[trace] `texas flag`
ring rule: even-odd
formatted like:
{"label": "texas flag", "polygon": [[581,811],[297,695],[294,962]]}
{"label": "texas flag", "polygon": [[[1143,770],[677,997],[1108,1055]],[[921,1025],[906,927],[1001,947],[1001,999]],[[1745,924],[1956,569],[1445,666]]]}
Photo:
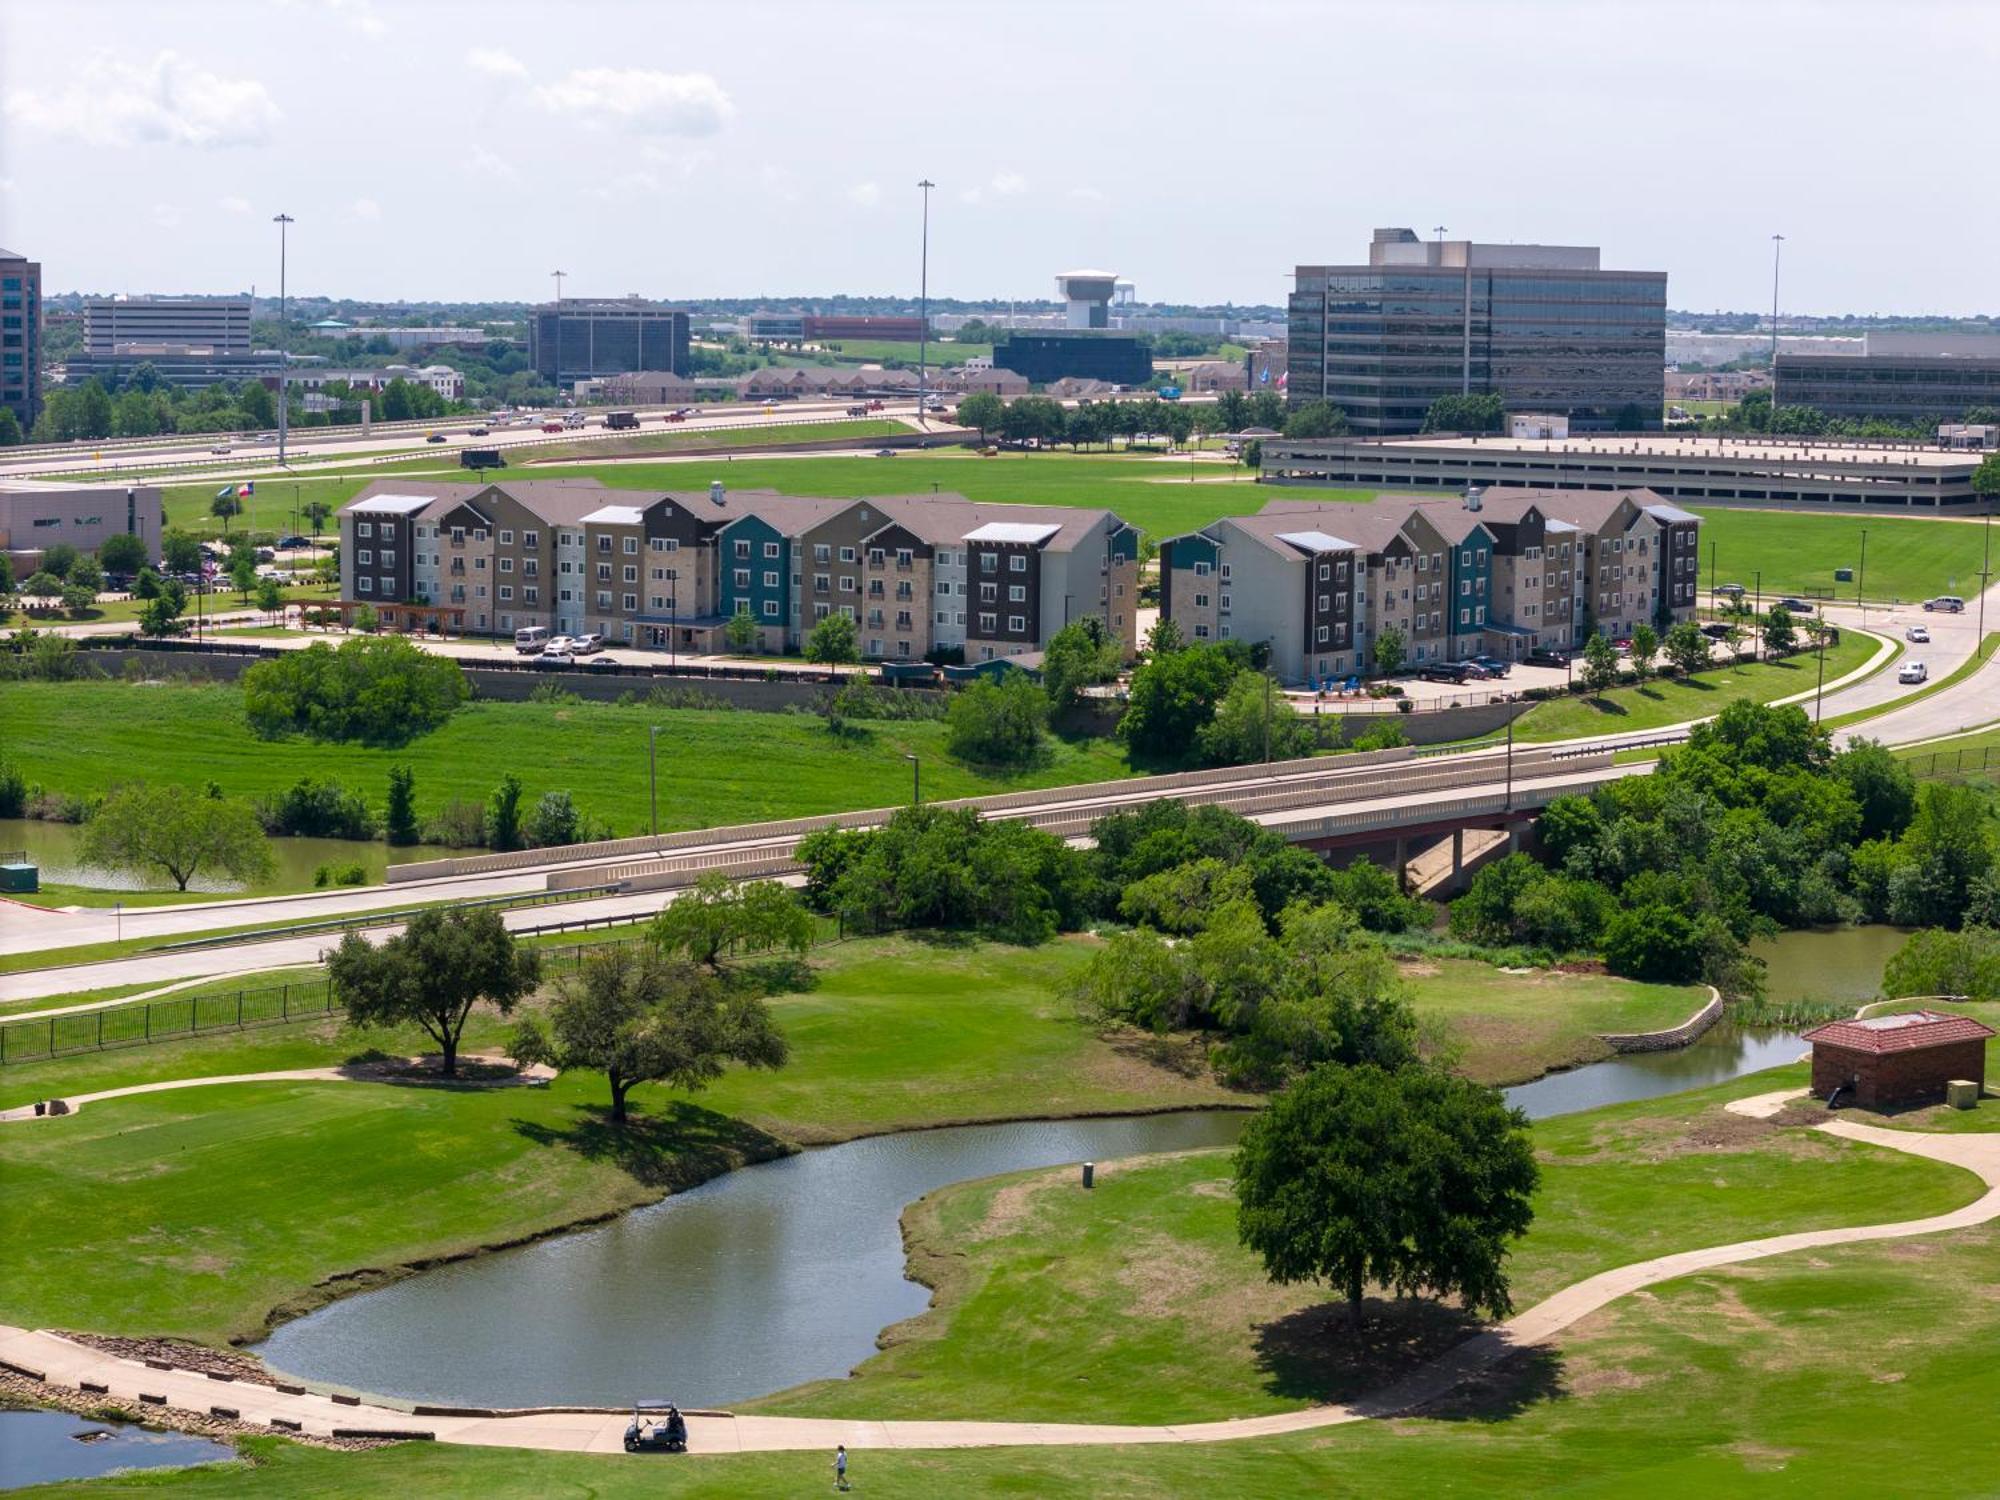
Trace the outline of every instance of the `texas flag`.
{"label": "texas flag", "polygon": [[242,482],[235,490],[237,498],[248,498],[254,494],[254,482]]}

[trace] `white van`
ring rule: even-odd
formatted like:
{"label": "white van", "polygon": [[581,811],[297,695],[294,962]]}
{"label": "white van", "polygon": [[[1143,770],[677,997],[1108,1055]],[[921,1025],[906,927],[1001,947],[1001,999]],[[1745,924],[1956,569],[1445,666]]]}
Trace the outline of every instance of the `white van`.
{"label": "white van", "polygon": [[550,634],[547,628],[539,626],[520,628],[515,633],[515,648],[518,653],[525,655],[539,655],[546,649]]}

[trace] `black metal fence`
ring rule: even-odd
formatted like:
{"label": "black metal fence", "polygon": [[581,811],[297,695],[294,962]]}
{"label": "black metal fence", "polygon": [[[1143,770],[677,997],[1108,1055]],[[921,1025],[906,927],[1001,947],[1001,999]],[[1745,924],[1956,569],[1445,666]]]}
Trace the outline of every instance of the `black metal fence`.
{"label": "black metal fence", "polygon": [[1930,752],[1909,756],[1903,762],[1917,779],[1948,779],[1977,775],[2000,768],[2000,744]]}
{"label": "black metal fence", "polygon": [[[155,1044],[213,1032],[242,1030],[322,1018],[342,1009],[328,977],[323,975],[282,984],[158,998],[14,1021],[0,1018],[0,1066],[40,1062],[85,1052]],[[554,978],[575,971],[586,953],[642,940],[633,936],[541,948],[543,975]],[[814,915],[814,947],[840,942],[847,936],[839,919]],[[631,926],[632,917],[613,917],[554,924],[540,932],[582,931],[591,927]],[[753,957],[763,949],[732,944],[724,952],[730,958]]]}

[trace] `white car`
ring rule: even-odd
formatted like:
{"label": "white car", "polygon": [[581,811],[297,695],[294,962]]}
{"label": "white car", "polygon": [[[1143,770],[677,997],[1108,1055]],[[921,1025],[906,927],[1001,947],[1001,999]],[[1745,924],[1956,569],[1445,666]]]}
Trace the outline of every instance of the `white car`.
{"label": "white car", "polygon": [[1929,643],[1931,639],[1927,626],[1916,624],[1906,628],[1906,641],[1913,643]]}
{"label": "white car", "polygon": [[540,655],[539,660],[544,663],[552,663],[565,666],[574,665],[576,658],[566,642],[560,647],[552,642]]}
{"label": "white car", "polygon": [[586,633],[572,638],[569,648],[577,655],[589,655],[601,652],[604,648],[604,639],[600,633]]}
{"label": "white car", "polygon": [[573,653],[575,644],[574,639],[567,635],[556,635],[548,639],[544,651],[560,651],[566,653]]}
{"label": "white car", "polygon": [[1903,684],[1920,684],[1926,681],[1928,677],[1927,665],[1921,661],[1914,661],[1904,664],[1899,671],[1899,682]]}

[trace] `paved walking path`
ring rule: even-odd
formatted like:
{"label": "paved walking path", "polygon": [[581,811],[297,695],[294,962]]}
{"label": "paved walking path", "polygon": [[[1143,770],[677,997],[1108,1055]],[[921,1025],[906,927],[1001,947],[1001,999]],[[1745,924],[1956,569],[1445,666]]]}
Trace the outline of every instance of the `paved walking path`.
{"label": "paved walking path", "polygon": [[[219,1075],[161,1081],[63,1097],[55,1101],[61,1108],[38,1114],[33,1104],[0,1111],[0,1123],[59,1118],[79,1112],[85,1104],[114,1098],[224,1084],[299,1081],[367,1082],[418,1086],[439,1085],[461,1088],[494,1088],[546,1084],[556,1077],[554,1068],[534,1063],[509,1076],[495,1078],[427,1076],[400,1071],[427,1061],[423,1059],[405,1059],[400,1063],[372,1062],[313,1068]],[[483,1054],[463,1054],[459,1061],[468,1064],[510,1064],[509,1060]]]}
{"label": "paved walking path", "polygon": [[[1475,1337],[1371,1398],[1262,1417],[1157,1426],[971,1421],[875,1421],[700,1413],[689,1416],[690,1448],[694,1453],[851,1449],[1199,1443],[1288,1434],[1395,1415],[1432,1400],[1520,1349],[1546,1342],[1597,1309],[1644,1287],[1710,1269],[1820,1247],[1932,1234],[1979,1225],[2000,1217],[2000,1135],[1924,1134],[1833,1119],[1817,1127],[1831,1134],[1964,1167],[1979,1176],[1988,1189],[1978,1200],[1954,1212],[1917,1220],[1795,1233],[1672,1254],[1607,1271],[1578,1282],[1487,1333]],[[41,1332],[0,1325],[0,1362],[62,1387],[87,1383],[110,1398],[206,1412],[220,1404],[249,1424],[277,1423],[318,1435],[422,1433],[446,1442],[572,1452],[619,1453],[628,1415],[622,1411],[553,1408],[499,1415],[435,1408],[422,1412],[363,1398],[223,1381],[187,1370],[160,1370]],[[1803,1091],[1792,1090],[1731,1102],[1727,1109],[1756,1119],[1772,1116]]]}

